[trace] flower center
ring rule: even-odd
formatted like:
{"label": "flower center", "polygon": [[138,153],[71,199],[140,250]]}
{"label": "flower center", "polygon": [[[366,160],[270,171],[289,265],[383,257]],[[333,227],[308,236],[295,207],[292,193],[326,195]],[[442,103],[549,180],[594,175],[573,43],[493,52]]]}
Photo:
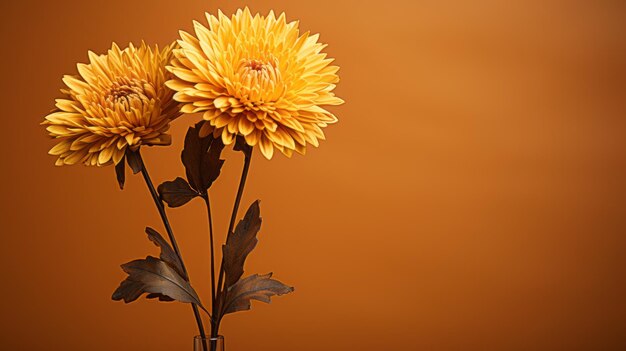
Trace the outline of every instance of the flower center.
{"label": "flower center", "polygon": [[253,70],[258,71],[260,71],[265,68],[263,67],[265,66],[264,62],[263,62],[259,60],[253,60],[248,60],[244,65]]}
{"label": "flower center", "polygon": [[124,110],[129,111],[133,107],[138,107],[149,101],[149,91],[146,90],[146,86],[141,81],[134,79],[121,78],[112,84],[105,98],[107,105],[121,105]]}
{"label": "flower center", "polygon": [[281,83],[282,79],[278,66],[278,60],[271,56],[270,57],[258,59],[241,59],[235,72],[234,83],[234,96],[240,100],[242,104],[248,108],[261,105],[265,103],[275,101],[280,94],[278,91],[282,85]]}
{"label": "flower center", "polygon": [[116,101],[122,99],[127,99],[131,97],[138,95],[138,93],[132,88],[134,87],[127,86],[123,86],[119,87],[116,87],[110,90],[109,96]]}

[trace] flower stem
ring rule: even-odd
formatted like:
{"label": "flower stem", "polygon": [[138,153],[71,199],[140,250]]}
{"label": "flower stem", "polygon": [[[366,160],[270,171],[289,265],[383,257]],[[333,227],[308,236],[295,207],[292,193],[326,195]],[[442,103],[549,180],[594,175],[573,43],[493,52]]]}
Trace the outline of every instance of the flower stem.
{"label": "flower stem", "polygon": [[[245,185],[250,165],[252,153],[252,147],[244,149],[244,164],[236,197],[230,221],[227,235],[231,234],[234,228],[235,223],[239,206]],[[224,262],[223,256],[222,258],[217,288],[217,297],[219,301],[218,306],[219,309],[223,308],[223,302],[227,287],[222,287],[225,273]],[[222,311],[213,310],[213,315],[217,315],[215,325],[212,329],[212,336],[215,337],[218,335],[219,328],[222,316]]]}
{"label": "flower stem", "polygon": [[[189,279],[187,271],[185,266],[173,232],[166,214],[164,205],[157,192],[148,173],[147,169],[140,154],[139,150],[136,150],[137,157],[141,164],[141,172],[151,194],[167,232],[168,235],[173,248],[181,264],[182,271],[186,276],[185,278]],[[200,334],[204,341],[206,337],[202,321],[197,304],[191,304]],[[204,343],[204,351],[207,351],[207,347]]]}
{"label": "flower stem", "polygon": [[[216,309],[216,302],[215,269],[215,264],[214,241],[213,230],[211,209],[210,205],[210,201],[208,192],[202,197],[204,198],[207,210],[208,224],[209,229],[210,245],[211,272],[211,293],[212,301],[211,299],[212,307],[212,314]],[[213,318],[211,318],[211,325],[215,324]]]}

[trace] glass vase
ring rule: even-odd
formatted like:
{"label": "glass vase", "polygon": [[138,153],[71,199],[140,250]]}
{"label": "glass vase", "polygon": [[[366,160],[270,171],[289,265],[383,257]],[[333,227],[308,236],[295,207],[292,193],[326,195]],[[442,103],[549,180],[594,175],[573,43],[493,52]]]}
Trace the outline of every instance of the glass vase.
{"label": "glass vase", "polygon": [[198,335],[194,337],[194,351],[224,351],[224,337],[220,335],[213,338],[208,336],[203,338],[203,337]]}

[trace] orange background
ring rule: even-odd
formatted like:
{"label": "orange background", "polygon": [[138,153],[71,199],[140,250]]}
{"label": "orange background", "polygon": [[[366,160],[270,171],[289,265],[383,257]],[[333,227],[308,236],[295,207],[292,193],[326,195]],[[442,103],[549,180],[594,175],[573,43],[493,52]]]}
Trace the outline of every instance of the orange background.
{"label": "orange background", "polygon": [[[247,262],[247,273],[274,271],[277,278],[296,287],[294,294],[276,298],[271,305],[254,302],[252,311],[227,316],[222,329],[229,350],[626,350],[626,141],[626,3],[622,1],[321,1],[248,1],[253,11],[285,11],[291,20],[298,19],[303,30],[317,31],[342,70],[337,94],[348,102],[334,109],[341,123],[327,128],[327,141],[303,157],[277,157],[269,163],[255,153],[242,210],[259,197],[264,221],[259,244]],[[112,41],[166,44],[177,37],[177,29],[191,30],[191,21],[220,8],[228,14],[247,3],[239,1],[3,1],[2,18],[1,238],[0,350],[190,350],[195,325],[188,305],[141,300],[128,306],[109,298],[124,276],[118,264],[157,252],[142,231],[147,224],[164,231],[140,176],[129,177],[125,191],[118,191],[113,168],[53,167],[54,158],[46,154],[52,143],[38,124],[52,107],[64,73],[76,73],[75,63],[87,60],[87,49],[103,53]],[[209,291],[206,222],[202,201],[196,200],[188,206],[168,211],[196,288],[207,301]],[[179,158],[184,132],[199,117],[190,115],[173,124],[173,147],[144,149],[144,156],[156,183],[184,174]],[[241,154],[228,151],[225,170],[212,191],[219,241],[223,239],[242,161]]]}

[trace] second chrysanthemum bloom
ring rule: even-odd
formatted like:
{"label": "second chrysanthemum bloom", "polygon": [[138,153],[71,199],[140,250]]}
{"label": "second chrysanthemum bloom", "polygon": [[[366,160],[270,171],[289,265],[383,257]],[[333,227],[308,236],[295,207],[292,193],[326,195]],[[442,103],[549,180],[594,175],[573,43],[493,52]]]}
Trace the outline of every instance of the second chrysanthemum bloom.
{"label": "second chrysanthemum bloom", "polygon": [[43,124],[47,125],[47,132],[59,142],[50,150],[50,154],[58,156],[57,165],[68,165],[80,163],[88,165],[99,165],[118,164],[122,159],[127,149],[136,150],[142,145],[170,145],[171,137],[167,133],[170,122],[180,116],[179,104],[172,99],[173,92],[164,85],[171,75],[164,67],[171,60],[174,43],[160,50],[158,47],[150,47],[142,43],[139,47],[131,45],[121,50],[115,43],[105,56],[89,52],[89,64],[78,64],[79,76],[66,76],[62,79],[68,88],[63,90],[64,97],[55,101],[57,109],[45,117]]}
{"label": "second chrysanthemum bloom", "polygon": [[207,14],[208,28],[194,21],[195,36],[181,31],[180,48],[174,51],[175,58],[169,68],[176,78],[167,82],[167,86],[176,91],[174,98],[183,104],[182,112],[187,113],[203,112],[203,119],[207,121],[201,131],[202,136],[211,133],[216,137],[220,136],[225,144],[231,144],[237,135],[242,135],[250,146],[258,145],[261,152],[268,159],[272,158],[275,148],[290,157],[293,151],[303,154],[308,143],[318,147],[318,139],[324,139],[322,128],[337,121],[336,117],[321,106],[342,104],[343,100],[335,96],[333,91],[339,79],[337,72],[339,67],[331,65],[333,59],[329,59],[321,51],[327,46],[318,42],[318,35],[300,34],[297,22],[286,22],[285,15],[281,14],[277,19],[272,11],[266,16],[252,15],[247,8],[229,18],[220,12],[217,17]]}

